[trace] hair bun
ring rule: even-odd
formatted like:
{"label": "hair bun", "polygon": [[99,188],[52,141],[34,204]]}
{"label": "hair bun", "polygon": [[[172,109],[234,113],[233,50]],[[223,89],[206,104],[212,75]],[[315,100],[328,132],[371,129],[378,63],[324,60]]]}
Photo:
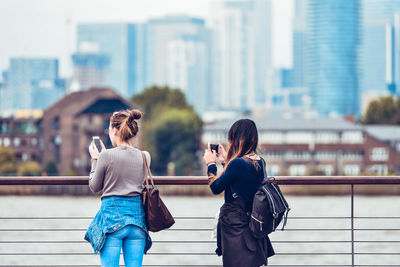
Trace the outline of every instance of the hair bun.
{"label": "hair bun", "polygon": [[130,111],[129,118],[135,120],[139,120],[142,116],[142,112],[138,111],[140,110],[134,109]]}

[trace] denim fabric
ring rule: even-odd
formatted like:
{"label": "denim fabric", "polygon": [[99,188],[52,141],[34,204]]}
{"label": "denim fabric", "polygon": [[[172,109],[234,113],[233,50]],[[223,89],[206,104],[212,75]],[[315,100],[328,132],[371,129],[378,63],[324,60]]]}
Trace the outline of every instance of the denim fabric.
{"label": "denim fabric", "polygon": [[132,225],[128,225],[123,228],[113,233],[107,235],[105,243],[100,253],[101,265],[103,267],[118,267],[120,259],[121,248],[123,249],[123,253],[124,261],[126,267],[141,267],[142,265],[143,256],[146,239],[146,234],[141,228]]}
{"label": "denim fabric", "polygon": [[96,254],[102,249],[106,240],[106,235],[115,232],[128,225],[134,225],[143,229],[146,234],[146,243],[144,253],[146,253],[151,246],[152,242],[147,230],[145,219],[145,214],[141,198],[141,196],[110,196],[102,199],[102,203],[100,209],[92,221],[85,235],[84,239],[90,242]]}

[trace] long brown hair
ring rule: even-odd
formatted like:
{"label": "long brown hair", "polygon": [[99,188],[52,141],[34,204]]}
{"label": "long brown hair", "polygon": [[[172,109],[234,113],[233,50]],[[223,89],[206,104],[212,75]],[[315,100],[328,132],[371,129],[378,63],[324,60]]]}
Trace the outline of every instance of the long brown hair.
{"label": "long brown hair", "polygon": [[218,179],[225,171],[230,162],[235,158],[239,158],[251,153],[256,153],[258,146],[258,133],[257,128],[255,122],[249,119],[240,119],[233,124],[230,129],[228,133],[228,140],[229,144],[227,154],[226,163],[223,169],[214,179]]}
{"label": "long brown hair", "polygon": [[119,130],[119,136],[121,140],[126,142],[137,135],[139,128],[137,121],[138,120],[142,117],[142,112],[136,109],[131,109],[133,110],[123,110],[116,112],[114,112],[112,116],[110,118],[110,123],[112,128],[115,128]]}

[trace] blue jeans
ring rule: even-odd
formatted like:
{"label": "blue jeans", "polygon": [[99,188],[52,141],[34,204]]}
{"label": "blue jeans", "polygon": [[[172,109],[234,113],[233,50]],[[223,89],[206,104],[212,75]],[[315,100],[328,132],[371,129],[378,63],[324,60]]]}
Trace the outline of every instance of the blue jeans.
{"label": "blue jeans", "polygon": [[121,247],[123,251],[124,261],[126,267],[141,267],[143,258],[144,250],[146,239],[146,233],[139,227],[132,225],[128,225],[123,228],[106,236],[106,240],[104,246],[100,252],[101,266],[104,267],[118,267],[120,258]]}

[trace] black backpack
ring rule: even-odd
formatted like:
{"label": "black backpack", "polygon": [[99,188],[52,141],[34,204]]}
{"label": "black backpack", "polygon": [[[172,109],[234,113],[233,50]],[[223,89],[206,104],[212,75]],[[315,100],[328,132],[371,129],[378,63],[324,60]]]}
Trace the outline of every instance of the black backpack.
{"label": "black backpack", "polygon": [[[275,230],[284,218],[282,229],[282,232],[287,222],[288,213],[290,210],[289,206],[282,193],[278,185],[272,183],[275,178],[274,177],[268,178],[266,171],[266,164],[264,160],[262,160],[262,167],[264,175],[262,184],[255,194],[253,200],[252,211],[250,217],[249,227],[252,233],[255,238],[263,238]],[[259,176],[255,167],[250,159],[245,159],[250,165],[254,172]]]}

